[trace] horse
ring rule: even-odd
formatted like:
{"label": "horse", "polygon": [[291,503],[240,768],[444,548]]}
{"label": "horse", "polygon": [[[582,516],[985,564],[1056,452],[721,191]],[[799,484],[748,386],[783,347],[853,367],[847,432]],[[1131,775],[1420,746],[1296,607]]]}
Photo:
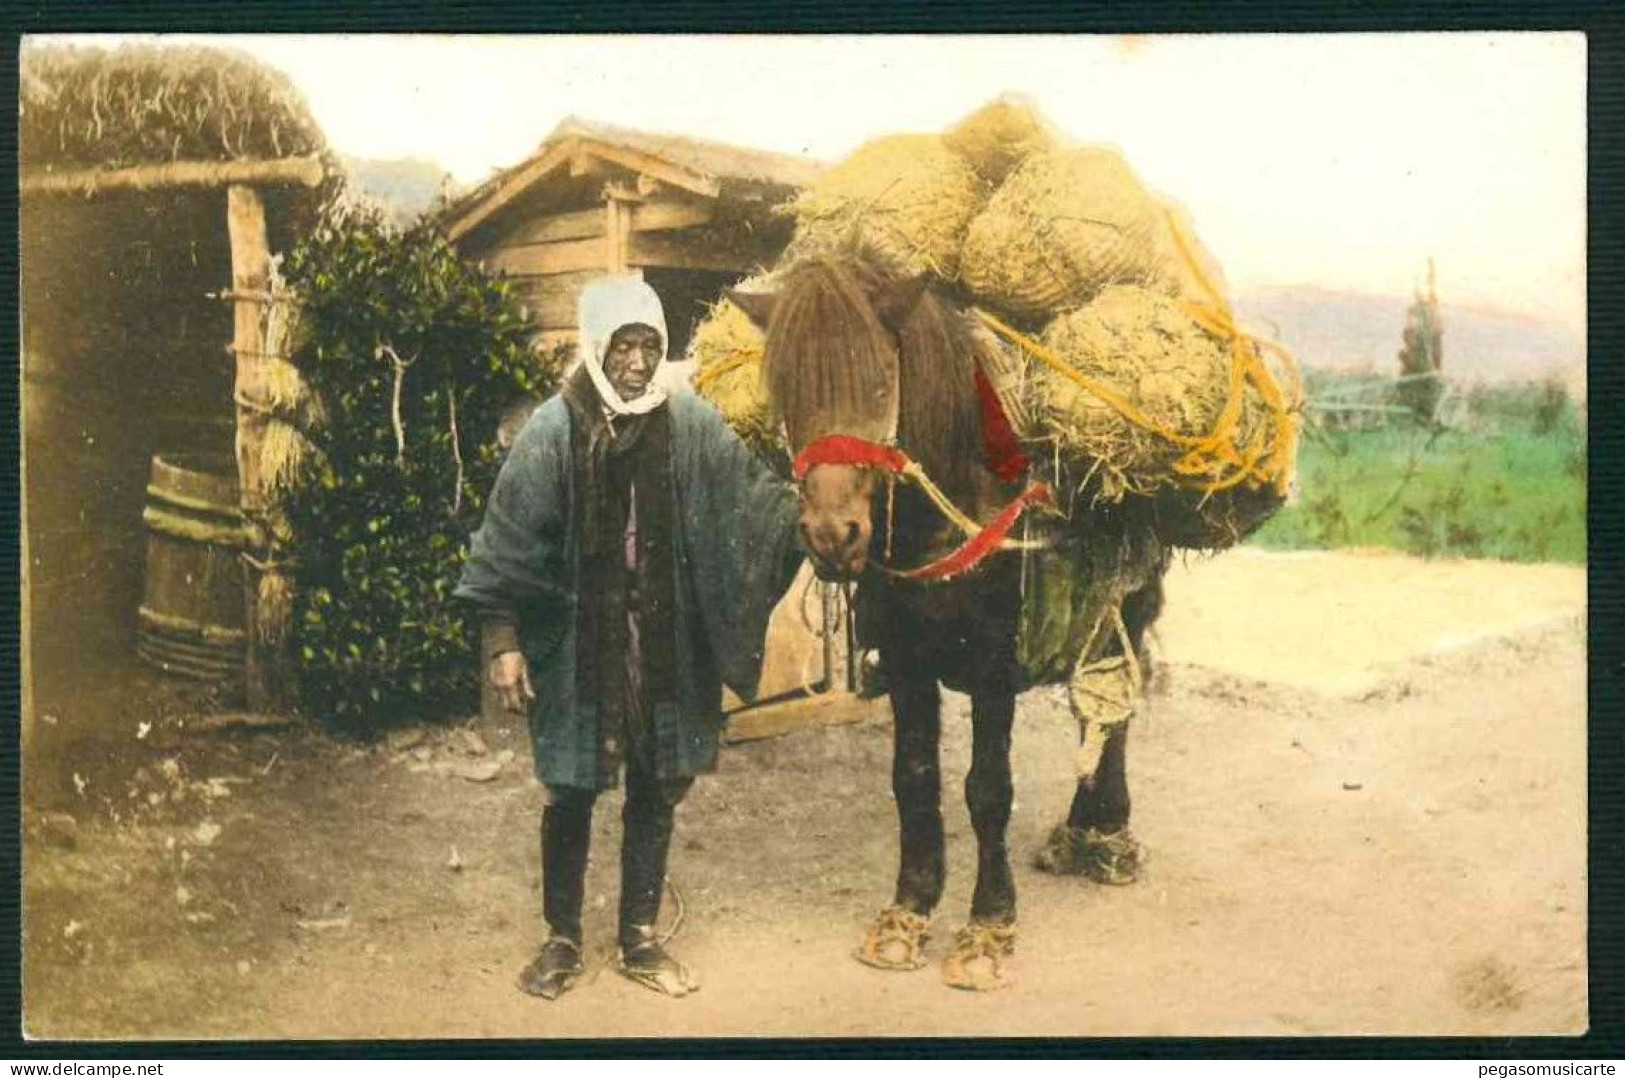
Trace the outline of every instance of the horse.
{"label": "horse", "polygon": [[[854,957],[886,971],[920,969],[946,875],[939,756],[941,686],[968,693],[972,703],[973,752],[964,790],[977,844],[977,869],[968,922],[957,930],[942,964],[942,978],[953,987],[980,990],[1006,985],[1016,937],[1016,891],[1006,839],[1013,798],[1010,752],[1016,696],[1026,686],[1016,647],[1022,600],[1022,557],[999,551],[985,534],[967,545],[961,531],[990,518],[1007,523],[1022,510],[1021,479],[985,451],[998,422],[977,382],[979,349],[987,347],[963,301],[926,276],[903,273],[876,256],[827,254],[802,258],[781,273],[773,291],[730,290],[727,296],[765,332],[762,379],[796,456],[802,538],[820,578],[857,583],[854,605],[861,643],[878,651],[894,719],[892,786],[901,838],[894,899],[875,917]],[[1038,868],[1110,884],[1132,883],[1139,871],[1142,852],[1129,827],[1131,805],[1126,774],[1127,722],[1107,726],[1091,771],[1079,779],[1069,811],[1037,858]],[[1121,605],[1119,652],[1131,648],[1143,668],[1143,636],[1161,609],[1161,559]],[[1109,547],[1150,532],[1132,510],[1097,513],[1087,518]],[[898,483],[903,471],[928,483]],[[946,571],[897,569],[924,563]]]}

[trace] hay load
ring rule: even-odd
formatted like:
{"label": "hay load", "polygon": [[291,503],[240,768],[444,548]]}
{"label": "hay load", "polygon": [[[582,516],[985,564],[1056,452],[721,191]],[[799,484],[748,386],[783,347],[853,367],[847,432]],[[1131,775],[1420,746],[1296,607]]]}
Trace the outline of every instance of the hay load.
{"label": "hay load", "polygon": [[1118,153],[1099,146],[1051,150],[1029,158],[1011,174],[967,229],[960,261],[960,279],[980,301],[1025,320],[1041,320],[1055,313],[1084,305],[1110,283],[1141,283],[1154,278],[1158,270],[1158,212],[1150,196]]}
{"label": "hay load", "polygon": [[[1281,506],[1295,466],[1297,392],[1289,356],[1235,326],[1221,265],[1195,236],[1191,216],[1179,203],[1147,188],[1115,150],[1066,143],[1024,100],[1004,96],[939,136],[903,135],[871,140],[796,203],[797,233],[779,267],[811,255],[867,250],[907,271],[932,274],[971,306],[981,367],[1015,432],[1049,481],[1082,513],[1108,502],[1153,519],[1162,543],[1188,548],[1222,549],[1238,541]],[[774,415],[760,376],[762,335],[743,313],[724,300],[695,333],[696,385],[764,459],[787,460],[781,417]],[[772,273],[742,287],[771,288]]]}
{"label": "hay load", "polygon": [[944,136],[944,143],[964,160],[992,189],[1001,185],[1013,170],[1029,157],[1059,147],[1059,141],[1033,105],[1020,95],[1005,95],[988,104],[954,126]]}
{"label": "hay load", "polygon": [[1039,379],[1043,423],[1065,456],[1099,471],[1104,495],[1114,501],[1129,493],[1151,493],[1188,475],[1186,459],[1195,445],[1211,437],[1246,454],[1260,455],[1270,439],[1273,414],[1256,389],[1243,382],[1233,385],[1230,342],[1209,331],[1176,300],[1147,287],[1120,285],[1109,287],[1087,306],[1056,318],[1043,332],[1041,343],[1077,377],[1047,366]]}
{"label": "hay load", "polygon": [[[715,406],[753,452],[776,466],[788,463],[780,418],[772,409],[763,379],[764,334],[747,315],[725,297],[717,302],[695,330],[689,346],[689,356],[698,364],[693,384],[696,391]],[[743,292],[766,288],[766,280],[756,277],[738,286]]]}
{"label": "hay load", "polygon": [[869,247],[913,273],[931,273],[943,280],[953,280],[958,273],[960,250],[966,227],[987,199],[987,187],[966,162],[937,135],[895,135],[868,142],[809,189],[793,206],[798,226],[790,257],[854,245]]}

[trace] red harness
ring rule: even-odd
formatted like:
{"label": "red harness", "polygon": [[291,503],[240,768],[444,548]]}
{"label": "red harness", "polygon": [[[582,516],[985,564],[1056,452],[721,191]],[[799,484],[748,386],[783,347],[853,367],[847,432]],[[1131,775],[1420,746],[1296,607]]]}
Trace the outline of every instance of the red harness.
{"label": "red harness", "polygon": [[[989,523],[975,531],[962,545],[941,559],[912,570],[885,570],[901,578],[923,581],[944,581],[976,569],[989,555],[1000,549],[1024,511],[1031,506],[1055,505],[1051,489],[1043,482],[1034,480]],[[839,464],[872,468],[920,485],[940,506],[946,501],[922,469],[904,450],[845,435],[829,435],[810,442],[794,459],[791,473],[800,482],[816,465]],[[1008,481],[1026,471],[1028,460],[1020,455],[1020,469],[1007,477],[1009,459],[993,462],[995,472]],[[1007,423],[1002,427],[1009,438],[1007,445],[1016,446]]]}

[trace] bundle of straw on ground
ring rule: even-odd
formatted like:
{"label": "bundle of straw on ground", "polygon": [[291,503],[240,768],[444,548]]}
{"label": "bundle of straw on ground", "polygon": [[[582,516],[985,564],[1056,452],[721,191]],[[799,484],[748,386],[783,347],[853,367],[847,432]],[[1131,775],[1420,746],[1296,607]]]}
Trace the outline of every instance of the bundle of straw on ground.
{"label": "bundle of straw on ground", "polygon": [[1016,167],[1032,155],[1057,148],[1060,142],[1033,105],[1018,95],[1006,95],[995,100],[959,122],[944,135],[944,143],[962,158],[990,188],[998,188]]}
{"label": "bundle of straw on ground", "polygon": [[912,273],[931,273],[943,280],[953,280],[958,272],[961,245],[967,225],[985,203],[989,187],[936,135],[896,135],[870,141],[819,180],[793,204],[798,226],[788,259],[861,245],[876,250]]}
{"label": "bundle of straw on ground", "polygon": [[1103,147],[1078,147],[1035,154],[1013,172],[969,226],[961,253],[960,277],[979,300],[1023,320],[1034,321],[1085,304],[1111,283],[1141,283],[1153,278],[1160,267],[1157,235],[1159,218],[1151,197],[1118,154]]}
{"label": "bundle of straw on ground", "polygon": [[[1226,415],[1233,384],[1233,359],[1229,342],[1207,331],[1175,300],[1152,289],[1127,285],[1110,287],[1088,306],[1056,318],[1042,334],[1041,344],[1090,383],[1128,405],[1139,418],[1131,418],[1102,394],[1046,366],[1040,377],[1044,423],[1074,467],[1096,473],[1104,496],[1112,501],[1130,493],[1147,494],[1182,481],[1176,465],[1190,453],[1190,442],[1219,432],[1242,456],[1261,451],[1275,434],[1273,413],[1252,386],[1240,382],[1242,398],[1234,415]],[[1223,419],[1231,430],[1220,430]]]}
{"label": "bundle of straw on ground", "polygon": [[[765,343],[763,333],[742,310],[724,297],[712,307],[706,319],[696,327],[688,351],[697,364],[694,385],[697,392],[716,406],[728,423],[760,458],[778,464],[787,454],[780,418],[772,407],[762,375]],[[765,282],[760,277],[739,286],[746,292],[761,287]]]}

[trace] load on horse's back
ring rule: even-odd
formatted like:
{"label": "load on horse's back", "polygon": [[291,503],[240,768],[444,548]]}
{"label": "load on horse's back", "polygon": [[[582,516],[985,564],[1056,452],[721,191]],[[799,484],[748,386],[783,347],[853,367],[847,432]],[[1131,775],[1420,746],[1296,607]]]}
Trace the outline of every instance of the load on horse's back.
{"label": "load on horse's back", "polygon": [[[970,916],[944,962],[944,976],[957,987],[984,988],[999,984],[1014,941],[1016,894],[1005,839],[1012,798],[1010,739],[1016,694],[1035,680],[1017,645],[1044,632],[1022,634],[1024,559],[1002,551],[1020,543],[1023,516],[1056,510],[1049,486],[989,455],[989,393],[978,386],[980,340],[966,311],[922,278],[891,273],[876,260],[814,257],[786,271],[776,293],[730,293],[730,299],[766,330],[763,379],[784,422],[802,491],[801,535],[822,577],[858,581],[857,614],[863,643],[880,651],[894,713],[893,785],[901,829],[901,861],[893,903],[879,915],[859,950],[860,960],[884,968],[916,968],[945,882],[945,851],[938,758],[941,684],[970,694],[974,753],[965,792],[978,842],[978,869]],[[1050,669],[1076,675],[1073,700],[1098,720],[1085,726],[1089,771],[1080,777],[1066,821],[1041,857],[1041,867],[1110,883],[1130,883],[1138,872],[1139,848],[1128,826],[1130,804],[1124,760],[1143,636],[1160,609],[1166,550],[1157,542],[1148,513],[1130,510],[1100,514],[1089,534],[1045,553],[1082,564],[1099,559],[1097,578],[1124,590],[1106,616],[1067,595],[1066,610],[1098,615],[1084,642],[1070,616],[1049,610],[1063,624],[1047,639]],[[1136,562],[1105,571],[1103,552]],[[1076,661],[1087,643],[1091,661]]]}
{"label": "load on horse's back", "polygon": [[1020,99],[999,99],[942,135],[887,136],[867,143],[796,201],[797,234],[779,267],[730,293],[694,335],[698,387],[765,458],[788,459],[801,489],[801,537],[823,577],[855,581],[860,643],[879,650],[895,715],[893,783],[902,835],[895,899],[872,924],[857,957],[880,968],[916,968],[943,885],[944,845],[938,753],[941,684],[970,694],[974,745],[965,790],[979,849],[970,917],[944,960],[944,977],[959,988],[997,987],[1015,940],[1016,898],[1005,842],[1011,803],[1010,736],[1016,693],[1039,682],[1064,682],[1082,733],[1072,806],[1037,858],[1038,867],[1119,885],[1140,871],[1124,765],[1129,721],[1144,694],[1144,634],[1157,617],[1172,548],[1219,550],[1236,543],[1283,504],[1295,462],[1299,392],[1290,355],[1240,329],[1223,294],[1222,275],[1178,206],[1146,189],[1114,149],[1069,143]]}

